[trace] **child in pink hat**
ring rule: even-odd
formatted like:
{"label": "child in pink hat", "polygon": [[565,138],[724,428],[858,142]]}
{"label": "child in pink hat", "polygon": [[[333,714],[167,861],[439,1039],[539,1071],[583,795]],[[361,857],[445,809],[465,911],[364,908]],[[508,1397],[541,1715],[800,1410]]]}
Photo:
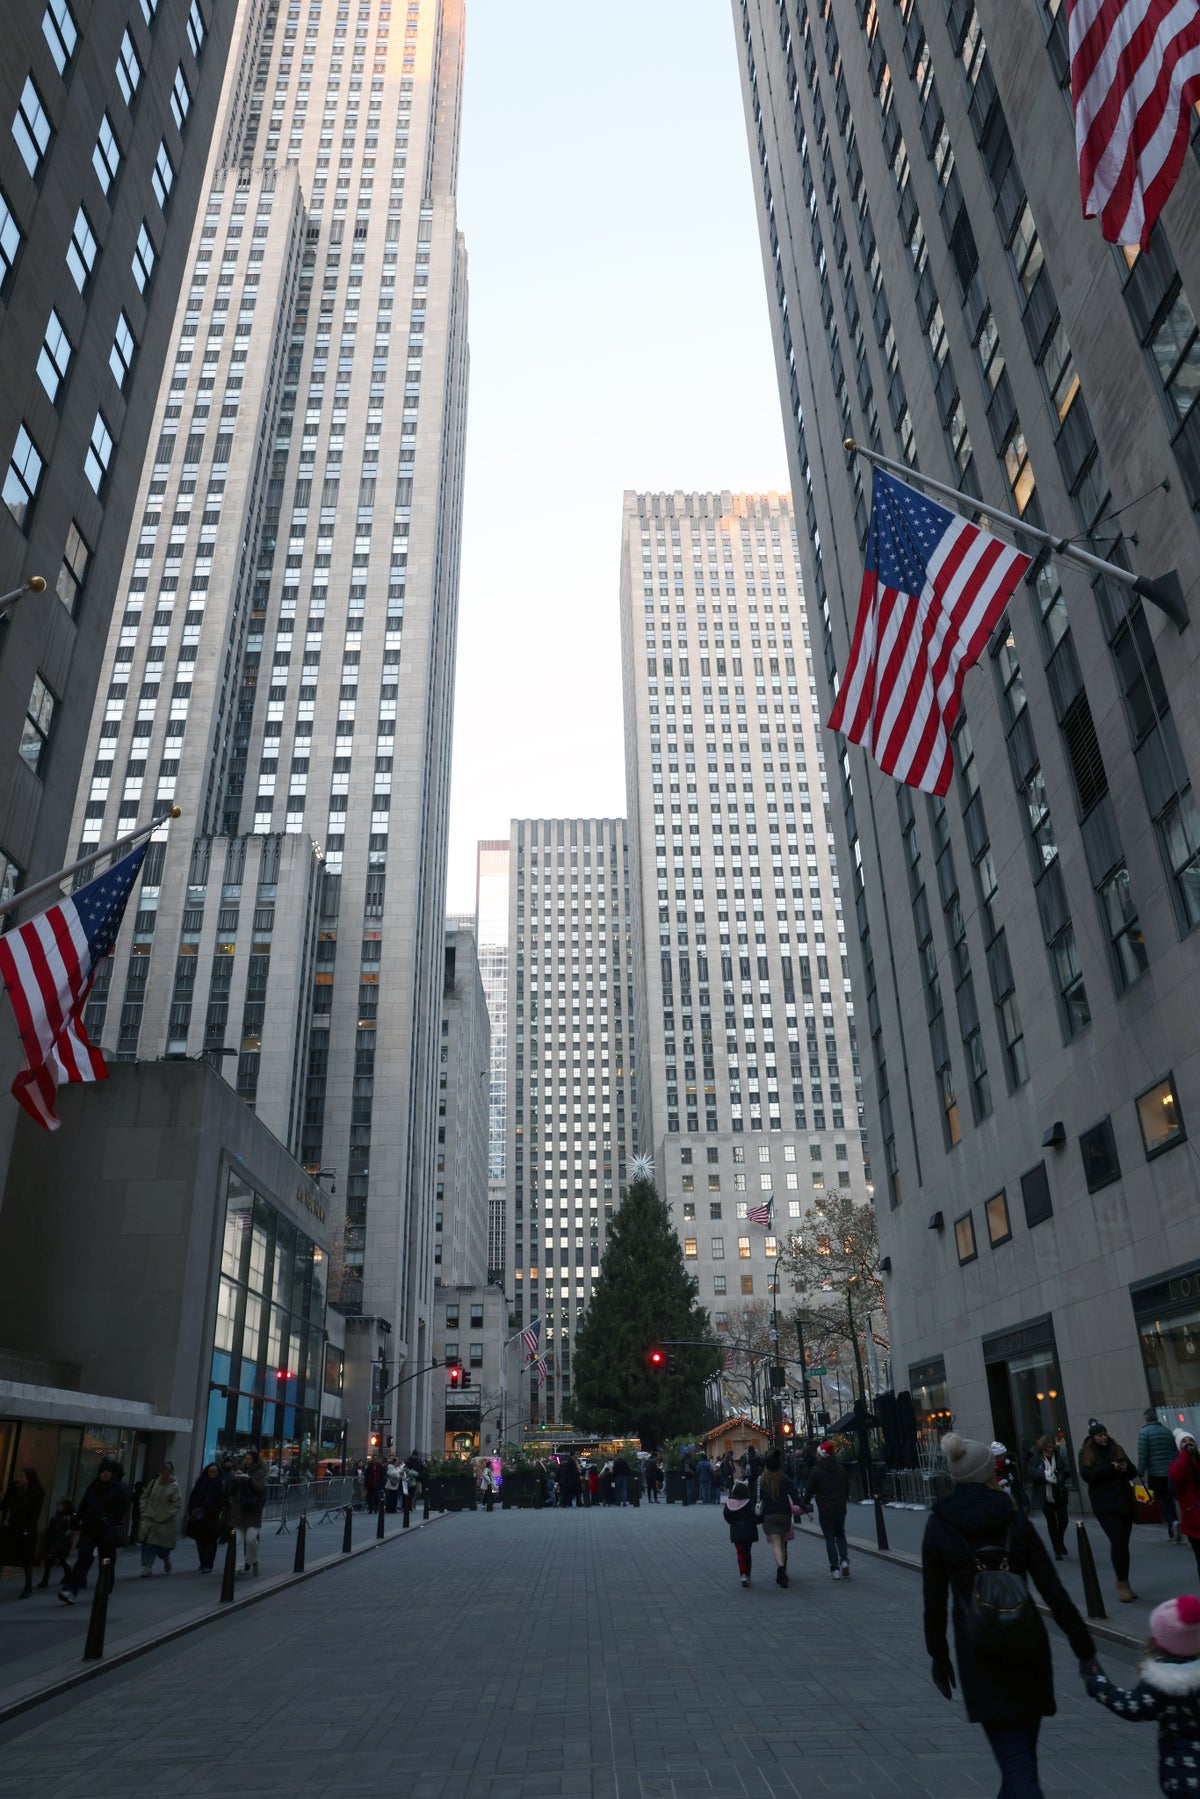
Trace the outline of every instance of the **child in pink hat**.
{"label": "child in pink hat", "polygon": [[1159,1779],[1161,1792],[1170,1799],[1200,1795],[1200,1598],[1188,1594],[1158,1605],[1150,1614],[1151,1642],[1134,1689],[1115,1687],[1097,1666],[1085,1676],[1088,1693],[1120,1717],[1133,1721],[1157,1721],[1159,1728]]}

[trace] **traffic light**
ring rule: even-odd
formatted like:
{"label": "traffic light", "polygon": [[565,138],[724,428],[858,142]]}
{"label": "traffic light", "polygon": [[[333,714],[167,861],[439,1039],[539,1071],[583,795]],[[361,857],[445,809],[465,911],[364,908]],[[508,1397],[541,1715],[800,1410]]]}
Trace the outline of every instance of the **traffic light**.
{"label": "traffic light", "polygon": [[782,1420],[781,1427],[782,1435],[786,1438],[792,1436],[794,1427],[791,1418],[784,1416]]}
{"label": "traffic light", "polygon": [[460,1365],[456,1363],[449,1364],[448,1375],[448,1384],[450,1388],[455,1390],[459,1389],[461,1383],[463,1371]]}
{"label": "traffic light", "polygon": [[468,1368],[461,1369],[461,1384],[464,1389],[471,1387],[471,1374]]}
{"label": "traffic light", "polygon": [[653,1372],[663,1372],[667,1368],[668,1358],[665,1352],[660,1347],[652,1347],[647,1353],[646,1359],[647,1367]]}
{"label": "traffic light", "polygon": [[372,1433],[369,1439],[369,1445],[372,1451],[379,1449],[380,1439],[379,1434]]}
{"label": "traffic light", "polygon": [[666,1355],[666,1369],[669,1374],[674,1374],[676,1358],[673,1351],[668,1351]]}

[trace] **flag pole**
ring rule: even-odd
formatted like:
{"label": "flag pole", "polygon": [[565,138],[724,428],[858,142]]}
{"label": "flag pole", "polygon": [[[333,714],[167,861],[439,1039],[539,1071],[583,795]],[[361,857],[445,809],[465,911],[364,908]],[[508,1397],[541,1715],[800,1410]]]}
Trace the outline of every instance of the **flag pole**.
{"label": "flag pole", "polygon": [[17,910],[28,901],[38,898],[59,886],[65,879],[91,865],[103,857],[126,847],[151,834],[167,821],[181,817],[181,809],[176,805],[149,822],[119,837],[110,844],[97,849],[29,887],[22,889],[6,902],[0,904],[0,918]]}
{"label": "flag pole", "polygon": [[851,455],[859,455],[872,464],[897,475],[903,480],[959,503],[970,512],[977,512],[1046,547],[1053,555],[1075,563],[1093,573],[1100,573],[1129,588],[1164,612],[1181,632],[1189,623],[1189,615],[1178,573],[1174,570],[1159,578],[1149,579],[1088,552],[1067,539],[1056,537],[1016,516],[912,469],[907,465],[862,446],[853,438],[845,438],[843,448]]}

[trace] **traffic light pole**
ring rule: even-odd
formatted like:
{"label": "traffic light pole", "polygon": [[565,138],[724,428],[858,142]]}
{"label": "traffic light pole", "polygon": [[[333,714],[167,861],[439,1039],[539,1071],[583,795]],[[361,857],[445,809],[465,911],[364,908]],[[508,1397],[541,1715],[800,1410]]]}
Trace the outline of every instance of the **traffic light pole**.
{"label": "traffic light pole", "polygon": [[[386,1400],[401,1387],[410,1381],[437,1370],[442,1364],[435,1357],[427,1367],[420,1367],[402,1378],[382,1394],[379,1401],[380,1415],[382,1415],[382,1407]],[[371,1420],[372,1406],[368,1405],[368,1448],[372,1429]]]}

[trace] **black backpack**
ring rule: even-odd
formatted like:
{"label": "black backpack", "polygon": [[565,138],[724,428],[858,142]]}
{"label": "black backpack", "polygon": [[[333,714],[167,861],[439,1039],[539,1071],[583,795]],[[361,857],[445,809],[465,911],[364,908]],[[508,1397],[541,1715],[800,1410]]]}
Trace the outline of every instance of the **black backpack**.
{"label": "black backpack", "polygon": [[1016,1567],[1012,1537],[1019,1521],[1015,1516],[1008,1528],[999,1561],[993,1564],[982,1558],[997,1551],[973,1549],[956,1529],[956,1533],[974,1564],[975,1574],[970,1596],[963,1613],[962,1628],[967,1645],[980,1659],[1010,1663],[1021,1661],[1038,1650],[1044,1641],[1044,1626],[1029,1592],[1025,1572]]}

